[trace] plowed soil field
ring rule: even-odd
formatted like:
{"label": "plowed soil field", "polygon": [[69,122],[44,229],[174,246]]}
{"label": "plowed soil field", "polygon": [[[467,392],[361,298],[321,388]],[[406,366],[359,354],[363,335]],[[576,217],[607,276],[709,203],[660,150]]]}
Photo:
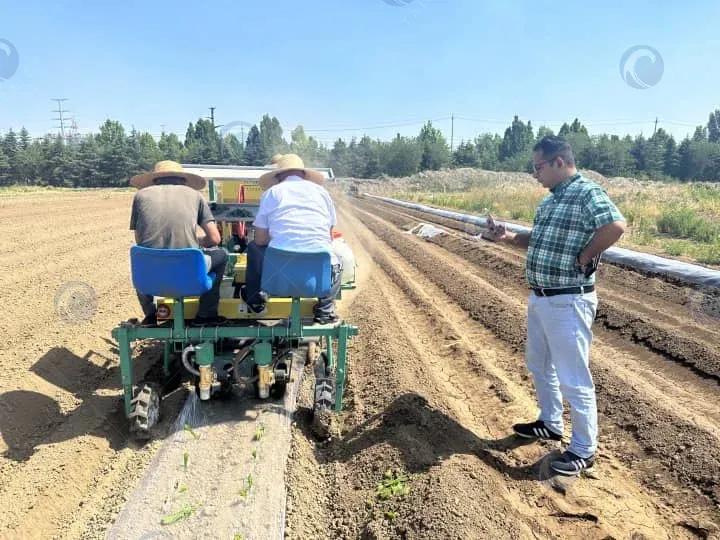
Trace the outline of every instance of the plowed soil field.
{"label": "plowed soil field", "polygon": [[[536,418],[537,411],[532,380],[524,364],[525,321],[528,293],[523,278],[523,252],[477,240],[463,224],[363,199],[336,196],[341,229],[358,258],[358,287],[341,301],[342,317],[359,327],[360,335],[351,341],[345,411],[331,440],[317,440],[311,431],[311,376],[302,381],[299,407],[292,426],[292,447],[287,469],[286,538],[705,538],[717,536],[720,522],[720,327],[717,316],[718,294],[605,264],[598,275],[599,308],[591,357],[600,415],[600,454],[593,475],[562,482],[548,474],[547,457],[562,449],[558,444],[521,442],[511,435],[511,424]],[[0,288],[3,300],[0,357],[0,538],[102,538],[163,440],[140,446],[130,441],[122,413],[118,355],[109,331],[120,321],[141,314],[129,277],[128,250],[134,241],[128,225],[132,193],[102,191],[56,195],[27,195],[0,199]],[[66,282],[87,282],[97,294],[97,310],[89,321],[68,321],[55,312],[54,297]],[[157,369],[161,349],[153,343],[135,349],[136,380]],[[405,232],[421,222],[431,222],[446,232],[427,241]],[[167,399],[165,426],[170,424],[185,396],[182,388]],[[384,481],[398,492],[376,489]]]}

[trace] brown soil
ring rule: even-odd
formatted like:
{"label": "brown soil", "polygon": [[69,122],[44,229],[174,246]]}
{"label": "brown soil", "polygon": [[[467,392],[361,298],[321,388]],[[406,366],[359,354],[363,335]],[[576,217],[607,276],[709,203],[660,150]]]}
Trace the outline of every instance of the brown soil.
{"label": "brown soil", "polygon": [[[458,231],[426,241],[403,232],[418,224],[418,217],[380,203],[357,200],[340,203],[343,225],[358,258],[364,282],[344,305],[345,315],[361,329],[351,348],[348,395],[342,436],[320,443],[313,442],[309,430],[309,381],[297,421],[288,481],[290,491],[288,526],[293,538],[482,538],[487,537],[676,538],[712,535],[720,518],[720,463],[716,451],[720,434],[720,406],[716,405],[717,381],[702,369],[716,358],[715,326],[700,324],[679,300],[688,297],[677,285],[656,281],[656,293],[643,298],[636,286],[652,279],[615,268],[602,268],[599,293],[605,314],[612,306],[626,322],[613,325],[598,319],[592,353],[593,372],[598,390],[601,433],[597,475],[558,485],[548,478],[546,456],[558,448],[547,444],[520,445],[509,433],[512,422],[531,419],[537,414],[532,383],[523,362],[527,292],[522,279],[522,254],[493,245],[485,245]],[[389,469],[409,476],[410,492],[378,503],[373,491]],[[646,335],[664,329],[676,339],[663,343],[637,339],[625,326],[645,323]],[[677,336],[705,349],[687,350]],[[693,355],[696,350],[707,351],[702,364]],[[681,353],[696,363],[676,362]]]}
{"label": "brown soil", "polygon": [[[101,191],[38,196],[25,196],[0,199],[0,223],[5,234],[0,243],[0,288],[4,302],[0,330],[6,344],[0,350],[0,529],[2,538],[99,538],[145,468],[161,441],[139,446],[130,442],[122,412],[118,352],[109,332],[120,321],[142,313],[130,282],[128,252],[134,238],[128,228],[132,193]],[[54,310],[54,298],[62,284],[74,281],[87,282],[97,294],[97,312],[90,320],[68,325]],[[161,354],[157,346],[135,347],[134,380],[141,379]],[[177,394],[167,400],[165,428],[184,396]]]}
{"label": "brown soil", "polygon": [[[720,429],[718,329],[712,312],[713,294],[604,264],[599,275],[601,308],[596,326],[592,360],[601,416],[600,456],[594,477],[562,482],[548,476],[547,456],[560,446],[545,444],[522,445],[509,433],[512,422],[531,419],[537,414],[532,383],[523,361],[527,292],[522,280],[523,253],[476,241],[456,222],[440,222],[449,232],[428,242],[403,232],[426,218],[383,204],[338,199],[341,228],[359,260],[359,288],[343,297],[341,313],[361,330],[351,343],[348,386],[339,435],[321,442],[313,436],[310,416],[312,377],[303,379],[287,477],[287,538],[701,538],[715,535],[720,518],[720,459],[716,456]],[[121,407],[117,352],[109,332],[121,320],[141,314],[130,280],[127,254],[133,238],[127,227],[132,193],[102,191],[0,199],[0,222],[6,234],[0,241],[0,285],[5,303],[0,329],[7,345],[0,350],[0,535],[4,538],[102,538],[163,440],[141,446],[129,441]],[[72,281],[87,281],[98,295],[98,312],[84,324],[68,325],[54,313],[53,299],[61,284]],[[388,472],[407,476],[408,493],[379,501],[374,490]],[[158,346],[135,350],[135,380],[157,371]],[[178,390],[167,403],[165,429],[186,394]]]}

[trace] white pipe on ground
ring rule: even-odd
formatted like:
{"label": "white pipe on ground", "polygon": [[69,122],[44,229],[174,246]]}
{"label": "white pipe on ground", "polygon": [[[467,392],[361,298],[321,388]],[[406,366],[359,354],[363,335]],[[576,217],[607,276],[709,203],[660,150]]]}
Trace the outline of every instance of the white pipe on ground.
{"label": "white pipe on ground", "polygon": [[[689,283],[705,287],[720,287],[720,271],[696,265],[617,247],[612,247],[603,254],[603,260],[650,273],[668,275]],[[365,197],[382,201],[399,206],[475,225],[482,228],[487,228],[486,224],[487,216],[475,216],[447,210],[438,209],[420,204],[367,194],[362,194]],[[512,232],[529,232],[530,228],[510,223],[505,223],[508,230]]]}

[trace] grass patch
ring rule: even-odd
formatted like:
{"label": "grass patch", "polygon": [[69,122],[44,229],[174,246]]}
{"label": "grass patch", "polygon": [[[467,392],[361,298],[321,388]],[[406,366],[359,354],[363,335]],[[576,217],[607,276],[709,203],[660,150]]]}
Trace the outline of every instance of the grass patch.
{"label": "grass patch", "polygon": [[[617,246],[644,251],[663,256],[678,257],[705,265],[720,265],[720,184],[642,182],[617,179],[604,182],[603,186],[627,220],[628,228]],[[391,197],[427,205],[444,207],[478,215],[491,215],[531,227],[537,205],[548,192],[534,181],[491,176],[473,178],[452,190],[435,191],[427,184],[419,184],[412,190],[394,190],[386,194]]]}

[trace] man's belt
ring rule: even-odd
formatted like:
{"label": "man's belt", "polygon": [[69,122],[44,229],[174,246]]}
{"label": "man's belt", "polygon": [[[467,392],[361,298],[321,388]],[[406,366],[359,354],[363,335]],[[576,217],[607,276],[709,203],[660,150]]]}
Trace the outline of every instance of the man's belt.
{"label": "man's belt", "polygon": [[546,297],[565,294],[581,294],[590,293],[595,290],[595,285],[586,285],[588,286],[583,286],[563,288],[532,288],[533,291],[537,296]]}

